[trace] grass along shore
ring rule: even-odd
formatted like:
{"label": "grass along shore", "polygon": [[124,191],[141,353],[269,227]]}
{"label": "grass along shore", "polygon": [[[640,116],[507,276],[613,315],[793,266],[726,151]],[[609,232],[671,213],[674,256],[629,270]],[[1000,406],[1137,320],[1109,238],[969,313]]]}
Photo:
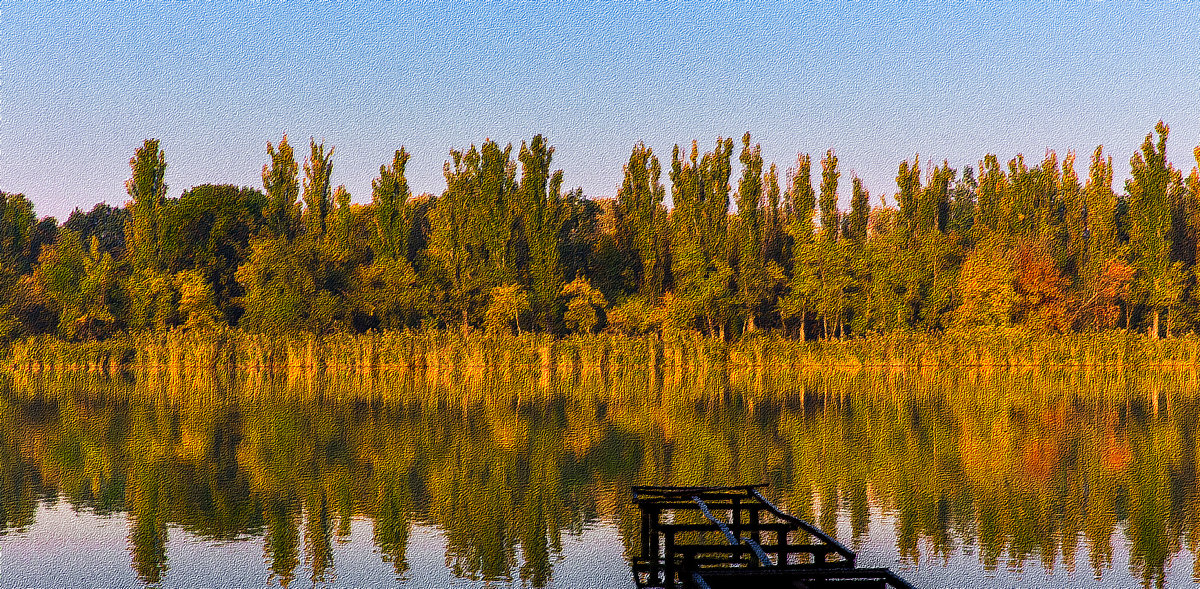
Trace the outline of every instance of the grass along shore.
{"label": "grass along shore", "polygon": [[653,367],[657,370],[687,372],[717,368],[846,368],[889,367],[920,368],[959,367],[1002,368],[1029,367],[1104,367],[1123,368],[1200,366],[1200,336],[1155,340],[1121,331],[1062,335],[1034,334],[1021,330],[889,334],[842,340],[801,342],[772,334],[757,334],[731,343],[690,334],[672,338],[597,335],[556,338],[545,335],[499,336],[448,331],[316,335],[310,334],[270,335],[227,329],[215,331],[180,331],[124,334],[99,342],[68,342],[46,335],[11,342],[0,357],[0,369],[8,371],[60,371],[178,370],[220,367],[269,372],[296,371],[435,370],[519,366],[589,370],[616,367]]}

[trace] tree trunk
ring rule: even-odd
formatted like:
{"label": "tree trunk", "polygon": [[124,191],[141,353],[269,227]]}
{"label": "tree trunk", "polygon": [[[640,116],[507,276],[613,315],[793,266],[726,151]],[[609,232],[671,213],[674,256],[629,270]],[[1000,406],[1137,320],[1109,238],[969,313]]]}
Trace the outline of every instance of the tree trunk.
{"label": "tree trunk", "polygon": [[1152,329],[1151,339],[1155,340],[1159,339],[1159,323],[1160,311],[1157,309],[1155,309],[1153,314]]}

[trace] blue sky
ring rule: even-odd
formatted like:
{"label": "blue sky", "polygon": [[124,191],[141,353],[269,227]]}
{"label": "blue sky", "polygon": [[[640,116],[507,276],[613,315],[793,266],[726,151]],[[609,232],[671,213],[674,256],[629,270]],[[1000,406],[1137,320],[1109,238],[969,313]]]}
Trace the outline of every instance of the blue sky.
{"label": "blue sky", "polygon": [[894,194],[897,164],[914,154],[958,167],[975,164],[986,153],[1040,160],[1046,149],[1078,151],[1080,177],[1096,144],[1113,154],[1119,189],[1132,153],[1160,117],[1172,127],[1168,158],[1186,170],[1195,165],[1190,154],[1200,135],[1200,4],[1042,3],[1015,6],[984,3],[453,3],[377,3],[349,8],[337,2],[127,2],[0,2],[0,189],[28,194],[40,213],[63,217],[75,207],[125,203],[129,158],[146,137],[161,139],[172,196],[205,182],[260,186],[266,143],[287,134],[302,156],[310,135],[336,147],[333,181],[347,186],[357,202],[370,201],[370,182],[401,144],[413,153],[407,173],[413,192],[441,192],[447,150],[491,138],[515,144],[541,132],[556,146],[554,166],[589,196],[613,196],[633,142],[644,140],[668,166],[673,144],[711,146],[718,135],[739,137],[747,130],[782,171],[801,153],[836,149],[843,169],[842,203],[848,203],[851,171],[863,178],[874,199]]}

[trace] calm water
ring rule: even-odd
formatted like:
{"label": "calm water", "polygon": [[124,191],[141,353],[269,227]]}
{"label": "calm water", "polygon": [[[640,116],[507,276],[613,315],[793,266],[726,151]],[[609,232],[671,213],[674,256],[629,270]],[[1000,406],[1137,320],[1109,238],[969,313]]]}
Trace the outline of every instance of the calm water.
{"label": "calm water", "polygon": [[1195,373],[1013,372],[745,372],[666,375],[640,370],[549,373],[514,368],[505,370],[263,379],[242,374],[0,377],[0,587],[264,586],[401,587],[633,587],[626,559],[636,539],[636,513],[627,502],[629,485],[769,483],[766,494],[788,511],[810,519],[858,551],[861,565],[889,566],[920,587],[1097,587],[1186,586],[1199,580],[1200,514],[1196,429],[1200,390]]}

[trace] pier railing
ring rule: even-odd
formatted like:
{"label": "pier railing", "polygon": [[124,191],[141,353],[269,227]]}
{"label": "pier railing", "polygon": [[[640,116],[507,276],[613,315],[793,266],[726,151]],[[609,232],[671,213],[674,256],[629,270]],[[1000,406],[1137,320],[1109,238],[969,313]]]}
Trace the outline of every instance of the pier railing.
{"label": "pier railing", "polygon": [[[803,520],[782,512],[758,492],[765,484],[714,487],[674,487],[636,486],[632,488],[633,498],[641,513],[639,548],[632,564],[636,584],[640,588],[686,588],[715,589],[749,582],[781,587],[806,586],[836,587],[843,586],[911,588],[908,584],[885,569],[855,569],[855,553],[821,530]],[[810,579],[799,586],[784,579]]]}

